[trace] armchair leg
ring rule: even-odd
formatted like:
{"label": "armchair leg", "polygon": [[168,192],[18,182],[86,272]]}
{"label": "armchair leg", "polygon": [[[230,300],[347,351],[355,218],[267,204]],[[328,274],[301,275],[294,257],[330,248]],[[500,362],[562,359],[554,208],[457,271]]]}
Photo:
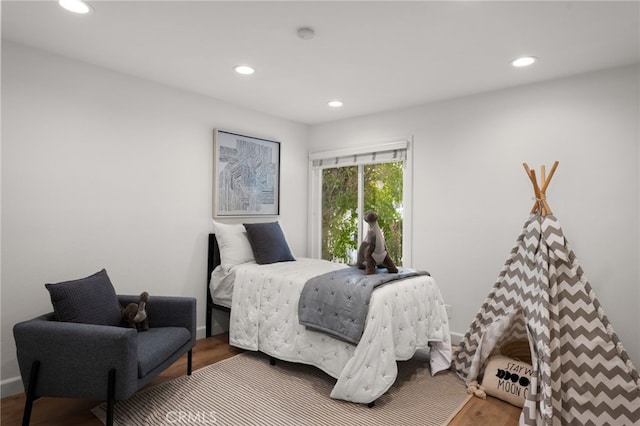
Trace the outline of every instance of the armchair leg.
{"label": "armchair leg", "polygon": [[115,384],[116,370],[115,368],[111,368],[108,374],[108,384],[107,401],[106,422],[106,426],[113,426],[113,413],[115,401]]}
{"label": "armchair leg", "polygon": [[188,351],[187,360],[187,375],[191,375],[192,373],[192,350],[190,350]]}
{"label": "armchair leg", "polygon": [[32,367],[30,372],[28,388],[26,394],[26,399],[23,417],[22,426],[28,426],[30,422],[30,418],[32,410],[33,403],[36,398],[35,393],[37,383],[37,379],[39,370],[40,362],[36,360],[32,363]]}

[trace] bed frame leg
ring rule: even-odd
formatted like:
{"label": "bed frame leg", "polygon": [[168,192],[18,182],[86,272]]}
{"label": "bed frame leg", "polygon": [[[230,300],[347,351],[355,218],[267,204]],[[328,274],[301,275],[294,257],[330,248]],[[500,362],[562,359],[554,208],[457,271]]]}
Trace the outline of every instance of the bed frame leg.
{"label": "bed frame leg", "polygon": [[276,359],[274,357],[270,357],[270,364],[271,366],[275,366],[276,362]]}
{"label": "bed frame leg", "polygon": [[368,408],[373,408],[375,405],[375,400],[367,404]]}

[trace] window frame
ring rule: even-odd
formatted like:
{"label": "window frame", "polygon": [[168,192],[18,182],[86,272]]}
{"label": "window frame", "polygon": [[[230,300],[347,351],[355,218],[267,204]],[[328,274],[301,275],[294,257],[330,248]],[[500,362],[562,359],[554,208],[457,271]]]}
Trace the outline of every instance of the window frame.
{"label": "window frame", "polygon": [[[308,256],[312,258],[320,258],[322,250],[322,238],[321,234],[322,222],[321,218],[322,198],[322,169],[336,167],[336,159],[346,157],[358,157],[371,156],[375,158],[369,161],[360,160],[357,165],[383,163],[391,160],[387,157],[377,158],[376,153],[391,152],[395,150],[404,150],[403,193],[403,247],[402,254],[404,267],[413,265],[412,252],[413,243],[412,238],[412,230],[413,204],[412,200],[413,188],[413,161],[412,142],[411,138],[405,138],[382,144],[364,146],[345,149],[314,152],[309,152],[309,188],[308,207],[309,211],[308,242],[307,248]],[[363,222],[361,217],[358,224],[359,242],[363,237]],[[362,210],[362,204],[361,194],[358,196],[358,209]],[[359,185],[359,192],[363,191],[362,185]],[[363,178],[359,170],[359,180]]]}

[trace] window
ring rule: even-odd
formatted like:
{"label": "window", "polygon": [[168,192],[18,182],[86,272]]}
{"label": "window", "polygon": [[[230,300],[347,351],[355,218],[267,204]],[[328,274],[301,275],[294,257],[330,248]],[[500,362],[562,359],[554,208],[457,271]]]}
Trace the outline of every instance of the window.
{"label": "window", "polygon": [[310,155],[311,176],[310,207],[312,221],[309,239],[311,256],[340,262],[355,263],[358,248],[368,228],[362,220],[363,213],[369,210],[375,210],[379,216],[378,222],[384,233],[389,253],[396,265],[410,264],[410,208],[410,177],[411,169],[408,140],[367,148],[315,153]]}

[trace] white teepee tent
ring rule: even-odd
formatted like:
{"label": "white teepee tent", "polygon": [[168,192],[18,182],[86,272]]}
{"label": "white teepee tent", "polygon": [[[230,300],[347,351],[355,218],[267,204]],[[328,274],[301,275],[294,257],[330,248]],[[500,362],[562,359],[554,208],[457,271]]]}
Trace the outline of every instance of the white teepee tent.
{"label": "white teepee tent", "polygon": [[533,371],[529,388],[520,419],[520,425],[640,425],[640,381],[638,373],[621,344],[598,301],[545,198],[545,191],[557,166],[556,162],[547,178],[542,167],[542,186],[538,185],[535,172],[524,165],[533,184],[537,201],[492,290],[473,321],[459,346],[454,350],[453,368],[468,383],[481,378],[487,358],[506,342],[527,338],[530,347]]}

